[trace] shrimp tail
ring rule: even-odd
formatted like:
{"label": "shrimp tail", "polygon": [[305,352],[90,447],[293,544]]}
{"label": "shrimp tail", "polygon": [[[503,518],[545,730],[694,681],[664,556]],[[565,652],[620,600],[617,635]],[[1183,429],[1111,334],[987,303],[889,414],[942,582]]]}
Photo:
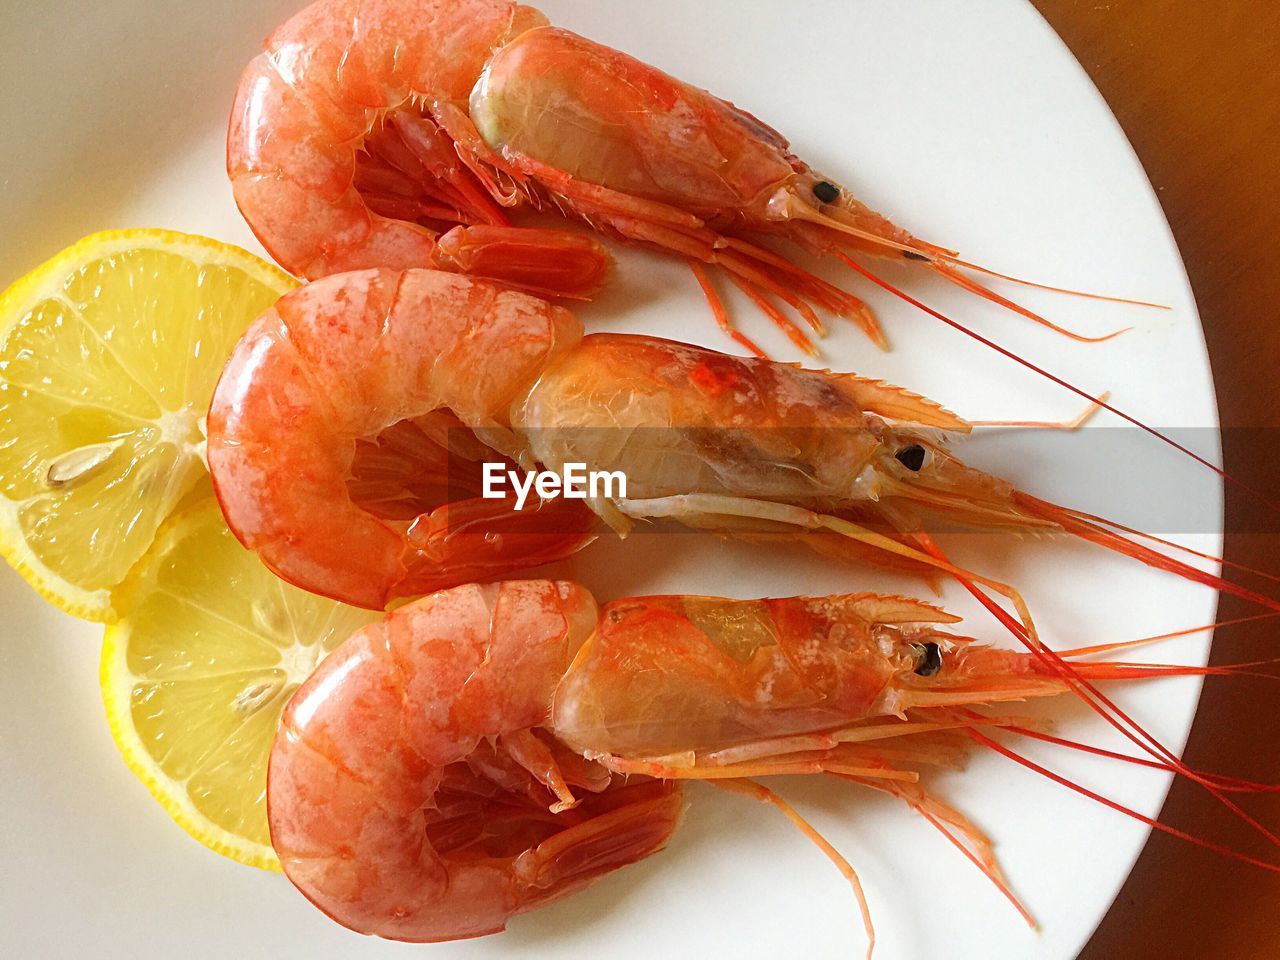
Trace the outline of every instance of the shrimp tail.
{"label": "shrimp tail", "polygon": [[553,836],[520,856],[513,867],[516,878],[531,890],[554,890],[557,897],[582,888],[595,879],[661,851],[679,825],[685,804],[679,789],[656,781],[629,785],[618,792],[627,802]]}
{"label": "shrimp tail", "polygon": [[405,574],[369,607],[382,609],[393,597],[419,595],[454,586],[469,579],[482,580],[511,571],[565,559],[596,539],[595,515],[575,502],[563,499],[541,501],[528,509],[518,509],[513,498],[472,498],[454,501],[416,518],[408,527],[404,539],[407,547],[401,560]]}
{"label": "shrimp tail", "polygon": [[511,288],[547,298],[589,300],[602,288],[612,271],[613,258],[599,242],[585,234],[568,231],[482,224],[455,227],[439,238],[432,252],[433,265],[438,268],[494,281]]}

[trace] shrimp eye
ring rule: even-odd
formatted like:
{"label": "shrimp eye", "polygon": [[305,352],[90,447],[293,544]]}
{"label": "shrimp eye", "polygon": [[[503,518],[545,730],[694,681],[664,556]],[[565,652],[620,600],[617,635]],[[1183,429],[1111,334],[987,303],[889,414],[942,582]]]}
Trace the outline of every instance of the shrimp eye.
{"label": "shrimp eye", "polygon": [[820,181],[813,185],[812,190],[813,194],[821,203],[826,204],[835,202],[840,196],[840,189],[833,184],[827,181]]}
{"label": "shrimp eye", "polygon": [[914,645],[917,661],[914,671],[915,674],[924,677],[933,677],[940,671],[942,664],[940,647],[937,643],[929,642]]}
{"label": "shrimp eye", "polygon": [[919,472],[923,467],[926,455],[924,447],[919,444],[912,444],[897,451],[894,455],[896,460],[908,469],[914,472]]}

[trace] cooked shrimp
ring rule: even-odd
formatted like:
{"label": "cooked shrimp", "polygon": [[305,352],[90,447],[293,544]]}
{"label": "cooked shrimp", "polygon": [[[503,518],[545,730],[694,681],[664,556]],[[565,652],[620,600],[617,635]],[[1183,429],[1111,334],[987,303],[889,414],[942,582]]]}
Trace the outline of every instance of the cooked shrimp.
{"label": "cooked shrimp", "polygon": [[[528,234],[509,228],[501,208],[526,204],[562,211],[607,234],[690,260],[725,332],[758,354],[758,346],[733,326],[701,265],[720,267],[802,350],[817,355],[813,343],[780,305],[821,334],[819,308],[854,320],[878,345],[886,341],[867,305],[757,242],[762,236],[782,237],[816,254],[847,258],[847,250],[921,264],[961,287],[1080,340],[1098,339],[1073,334],[983,286],[957,267],[993,274],[901,229],[792,153],[785,137],[744,110],[624,54],[549,24],[541,12],[504,0],[318,0],[278,28],[241,78],[228,141],[228,168],[241,211],[264,244],[287,268],[309,277],[364,267],[455,266],[431,241],[454,223],[500,230],[508,249],[520,250],[515,268],[505,267],[498,253],[478,256],[477,274],[518,282],[536,292],[581,295],[598,285],[606,258],[564,235]],[[470,245],[484,252],[489,242],[477,234]]]}
{"label": "cooked shrimp", "polygon": [[370,267],[436,267],[463,271],[550,296],[587,297],[599,287],[612,261],[602,247],[588,236],[561,231],[512,228],[481,182],[462,161],[452,139],[432,120],[429,112],[465,100],[492,50],[545,19],[533,9],[497,0],[319,0],[276,30],[242,76],[230,122],[226,160],[237,205],[261,242],[285,269],[309,279],[335,272]]}
{"label": "cooked shrimp", "polygon": [[532,581],[459,588],[427,598],[359,632],[334,653],[299,690],[287,707],[271,754],[268,781],[268,811],[272,841],[287,877],[317,906],[340,923],[359,932],[407,941],[438,941],[486,935],[503,930],[509,918],[581,889],[595,879],[661,850],[679,822],[683,802],[677,785],[656,781],[625,783],[558,744],[545,730],[553,691],[577,649],[594,628],[596,609],[592,597],[574,584]]}
{"label": "cooked shrimp", "polygon": [[592,540],[593,517],[579,502],[559,499],[517,512],[513,500],[483,499],[478,488],[481,459],[501,459],[494,449],[518,454],[526,445],[506,425],[509,408],[554,357],[580,340],[582,329],[571,313],[540,300],[459,276],[433,271],[370,271],[328,278],[299,288],[279,302],[245,332],[218,385],[209,414],[208,458],[215,489],[233,532],[277,574],[312,591],[378,609],[397,596],[419,595],[449,585],[503,575],[568,555]]}
{"label": "cooked shrimp", "polygon": [[[528,581],[458,587],[409,604],[356,634],[320,666],[289,703],[271,755],[267,801],[272,840],[289,880],[332,918],[356,931],[405,940],[443,940],[498,932],[511,916],[580,889],[592,880],[661,849],[678,824],[682,803],[677,780],[702,779],[776,805],[834,860],[863,899],[854,870],[781,797],[747,777],[825,773],[899,796],[954,842],[1013,900],[984,835],[960,814],[929,794],[919,778],[930,767],[958,765],[970,744],[992,731],[1017,728],[1017,718],[971,708],[1064,693],[1071,688],[1032,655],[992,649],[941,629],[958,619],[933,606],[909,598],[869,595],[741,601],[707,597],[647,597],[615,601],[598,612],[589,593],[570,582]],[[1080,664],[1081,675],[1108,680],[1216,671],[1117,663]],[[614,775],[656,777],[621,784]]]}
{"label": "cooked shrimp", "polygon": [[[1015,531],[1064,531],[1192,580],[1277,608],[1280,604],[1130,539],[1103,520],[1040,500],[995,477],[967,467],[947,451],[943,436],[969,431],[969,423],[923,397],[879,381],[718,352],[641,335],[586,335],[572,313],[539,300],[460,276],[413,270],[360,272],[330,277],[287,295],[244,335],[217,387],[209,416],[209,463],[220,502],[234,532],[281,576],[309,590],[367,606],[567,556],[590,541],[594,528],[581,501],[553,500],[520,512],[508,502],[473,498],[456,503],[449,478],[471,479],[487,448],[522,465],[564,472],[567,463],[626,474],[628,495],[585,502],[620,534],[638,519],[668,517],[689,525],[748,536],[787,532],[826,552],[947,573],[997,591],[1015,603],[1026,638],[1035,639],[1028,612],[1013,588],[951,565],[927,535],[934,520]],[[398,456],[402,476],[444,447],[451,469],[423,510],[423,492],[385,464]],[[361,445],[376,446],[378,457],[360,457]]]}

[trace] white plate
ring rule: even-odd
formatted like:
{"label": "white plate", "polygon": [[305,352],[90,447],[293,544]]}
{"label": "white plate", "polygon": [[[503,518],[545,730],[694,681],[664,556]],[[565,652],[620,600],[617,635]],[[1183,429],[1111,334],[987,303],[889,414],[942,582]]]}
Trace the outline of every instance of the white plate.
{"label": "white plate", "polygon": [[[798,151],[915,232],[1005,270],[1099,291],[1131,292],[1173,304],[1165,314],[1021,290],[1016,294],[1066,324],[1099,331],[1134,321],[1136,331],[1105,346],[1078,346],[929,281],[894,273],[915,292],[1091,389],[1112,388],[1119,404],[1155,424],[1217,426],[1204,344],[1184,271],[1155,197],[1117,124],[1077,63],[1030,5],[1016,0],[809,0],[798,2],[545,0],[553,21],[619,47],[738,102],[788,133]],[[505,936],[418,949],[359,938],[328,922],[280,877],[239,866],[205,851],[176,828],[119,761],[104,724],[96,683],[98,629],[62,617],[8,572],[0,574],[0,758],[0,907],[7,955],[200,958],[437,957],[859,956],[864,938],[846,887],[826,862],[769,809],[694,787],[687,821],[666,852],[556,906],[516,920]],[[234,209],[223,171],[224,123],[239,70],[294,0],[121,0],[108,4],[48,0],[7,10],[1,75],[0,278],[7,281],[81,235],[100,228],[150,225],[196,231],[257,247]],[[879,932],[879,958],[1070,958],[1101,918],[1146,838],[1146,829],[993,756],[977,756],[964,772],[933,778],[934,787],[990,832],[1013,885],[1043,926],[1031,932],[984,879],[940,837],[895,802],[828,783],[784,782],[781,786],[861,871]],[[1152,634],[1213,620],[1213,594],[1085,546],[985,539],[961,554],[1023,587],[1050,639],[1065,646]],[[872,290],[896,350],[880,356],[846,325],[824,345],[833,364],[919,388],[970,417],[1064,417],[1079,408],[1074,398]],[[763,552],[696,537],[593,546],[575,569],[601,596],[660,591],[779,595],[873,588],[925,590],[918,584],[828,564],[799,551]],[[585,312],[593,324],[722,344],[682,266],[629,251],[614,292]],[[1081,464],[1070,443],[1004,462],[1004,472],[1034,492],[1076,504],[1141,464]],[[1167,777],[1031,746],[1027,752],[1151,815],[1160,808]],[[1117,692],[1126,705],[1172,748],[1181,749],[1193,715],[1199,684],[1178,679]],[[1066,701],[1051,709],[1065,735],[1115,745],[1099,720]],[[1152,654],[1162,660],[1203,661],[1205,639],[1170,642]],[[951,588],[946,601],[988,637],[998,632]],[[780,355],[791,356],[766,323],[742,309],[743,323]],[[1211,482],[1200,492],[1209,518],[1220,516],[1219,489]],[[1216,550],[1213,525],[1192,542]]]}

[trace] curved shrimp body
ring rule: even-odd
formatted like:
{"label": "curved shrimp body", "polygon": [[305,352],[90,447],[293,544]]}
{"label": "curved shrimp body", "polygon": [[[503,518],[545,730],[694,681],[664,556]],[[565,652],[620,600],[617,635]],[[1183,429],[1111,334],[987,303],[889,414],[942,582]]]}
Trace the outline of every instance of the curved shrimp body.
{"label": "curved shrimp body", "polygon": [[599,244],[581,234],[511,228],[481,180],[468,168],[443,126],[450,111],[459,111],[493,50],[545,19],[533,9],[500,0],[318,0],[278,28],[242,75],[231,117],[226,163],[238,206],[260,241],[287,270],[310,279],[344,270],[434,266],[468,272],[546,295],[589,296],[603,280],[611,260]]}
{"label": "curved shrimp body", "polygon": [[[498,576],[571,554],[592,539],[593,516],[579,503],[562,499],[517,512],[510,501],[466,496],[465,473],[476,473],[479,456],[496,459],[493,447],[519,458],[524,443],[507,426],[507,410],[553,358],[580,340],[581,327],[569,312],[540,300],[455,275],[431,271],[372,271],[325,278],[286,295],[244,334],[219,382],[209,412],[208,458],[216,492],[231,529],[280,576],[305,588],[372,608],[382,608],[394,597],[421,593],[470,580]],[[436,488],[421,489],[423,463],[433,455],[445,459]]]}
{"label": "curved shrimp body", "polygon": [[[287,706],[269,763],[268,810],[272,841],[288,878],[321,909],[348,928],[393,939],[434,942],[500,932],[510,917],[576,891],[594,879],[661,849],[678,823],[683,804],[678,788],[659,782],[613,783],[608,773],[576,757],[543,733],[554,688],[582,641],[594,630],[596,609],[590,594],[571,583],[533,581],[458,588],[424,599],[359,632],[320,666]],[[573,787],[585,798],[556,802]]]}

